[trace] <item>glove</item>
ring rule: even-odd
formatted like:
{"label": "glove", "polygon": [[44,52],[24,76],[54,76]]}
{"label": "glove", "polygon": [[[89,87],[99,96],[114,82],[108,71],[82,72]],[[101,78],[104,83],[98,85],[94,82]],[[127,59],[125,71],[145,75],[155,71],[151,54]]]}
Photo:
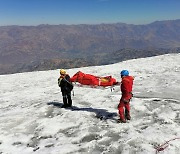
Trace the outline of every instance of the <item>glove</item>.
{"label": "glove", "polygon": [[133,93],[131,92],[130,91],[131,97],[133,97]]}
{"label": "glove", "polygon": [[130,100],[123,99],[123,101],[125,104],[130,102]]}

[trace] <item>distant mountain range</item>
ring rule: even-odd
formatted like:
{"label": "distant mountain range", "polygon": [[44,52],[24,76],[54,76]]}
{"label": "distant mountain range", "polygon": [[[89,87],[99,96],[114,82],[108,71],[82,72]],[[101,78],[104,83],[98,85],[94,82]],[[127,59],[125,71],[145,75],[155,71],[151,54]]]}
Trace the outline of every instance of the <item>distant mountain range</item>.
{"label": "distant mountain range", "polygon": [[145,25],[136,25],[120,23],[114,24],[84,25],[50,25],[28,26],[0,26],[0,74],[13,73],[27,71],[42,70],[59,68],[82,67],[80,66],[98,65],[111,63],[129,59],[156,55],[174,52],[180,52],[180,19],[178,20],[158,21]]}

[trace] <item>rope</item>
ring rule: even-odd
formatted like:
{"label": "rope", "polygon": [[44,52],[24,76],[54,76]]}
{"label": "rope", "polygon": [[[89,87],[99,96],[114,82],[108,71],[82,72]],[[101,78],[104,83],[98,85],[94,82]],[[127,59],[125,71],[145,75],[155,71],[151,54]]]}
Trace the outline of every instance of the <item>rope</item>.
{"label": "rope", "polygon": [[156,149],[156,154],[160,152],[161,151],[165,150],[169,145],[169,142],[177,139],[180,139],[180,137],[176,138],[166,141],[164,144],[157,146],[159,147],[154,148]]}

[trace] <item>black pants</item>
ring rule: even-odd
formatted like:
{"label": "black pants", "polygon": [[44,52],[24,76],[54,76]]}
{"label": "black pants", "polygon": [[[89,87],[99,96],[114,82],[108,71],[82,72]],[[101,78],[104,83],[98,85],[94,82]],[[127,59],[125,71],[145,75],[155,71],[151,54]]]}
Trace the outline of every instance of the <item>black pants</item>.
{"label": "black pants", "polygon": [[62,92],[63,100],[64,106],[67,107],[71,107],[72,105],[71,92]]}

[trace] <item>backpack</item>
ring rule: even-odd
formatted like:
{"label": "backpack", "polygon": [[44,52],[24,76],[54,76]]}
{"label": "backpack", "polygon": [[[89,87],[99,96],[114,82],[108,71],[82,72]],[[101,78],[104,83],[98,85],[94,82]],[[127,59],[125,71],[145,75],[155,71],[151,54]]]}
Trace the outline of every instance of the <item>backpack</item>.
{"label": "backpack", "polygon": [[72,91],[74,86],[73,86],[72,82],[69,81],[64,78],[64,79],[67,83],[68,92],[69,90],[71,92]]}
{"label": "backpack", "polygon": [[71,92],[73,89],[73,84],[70,82],[68,82],[68,87]]}

